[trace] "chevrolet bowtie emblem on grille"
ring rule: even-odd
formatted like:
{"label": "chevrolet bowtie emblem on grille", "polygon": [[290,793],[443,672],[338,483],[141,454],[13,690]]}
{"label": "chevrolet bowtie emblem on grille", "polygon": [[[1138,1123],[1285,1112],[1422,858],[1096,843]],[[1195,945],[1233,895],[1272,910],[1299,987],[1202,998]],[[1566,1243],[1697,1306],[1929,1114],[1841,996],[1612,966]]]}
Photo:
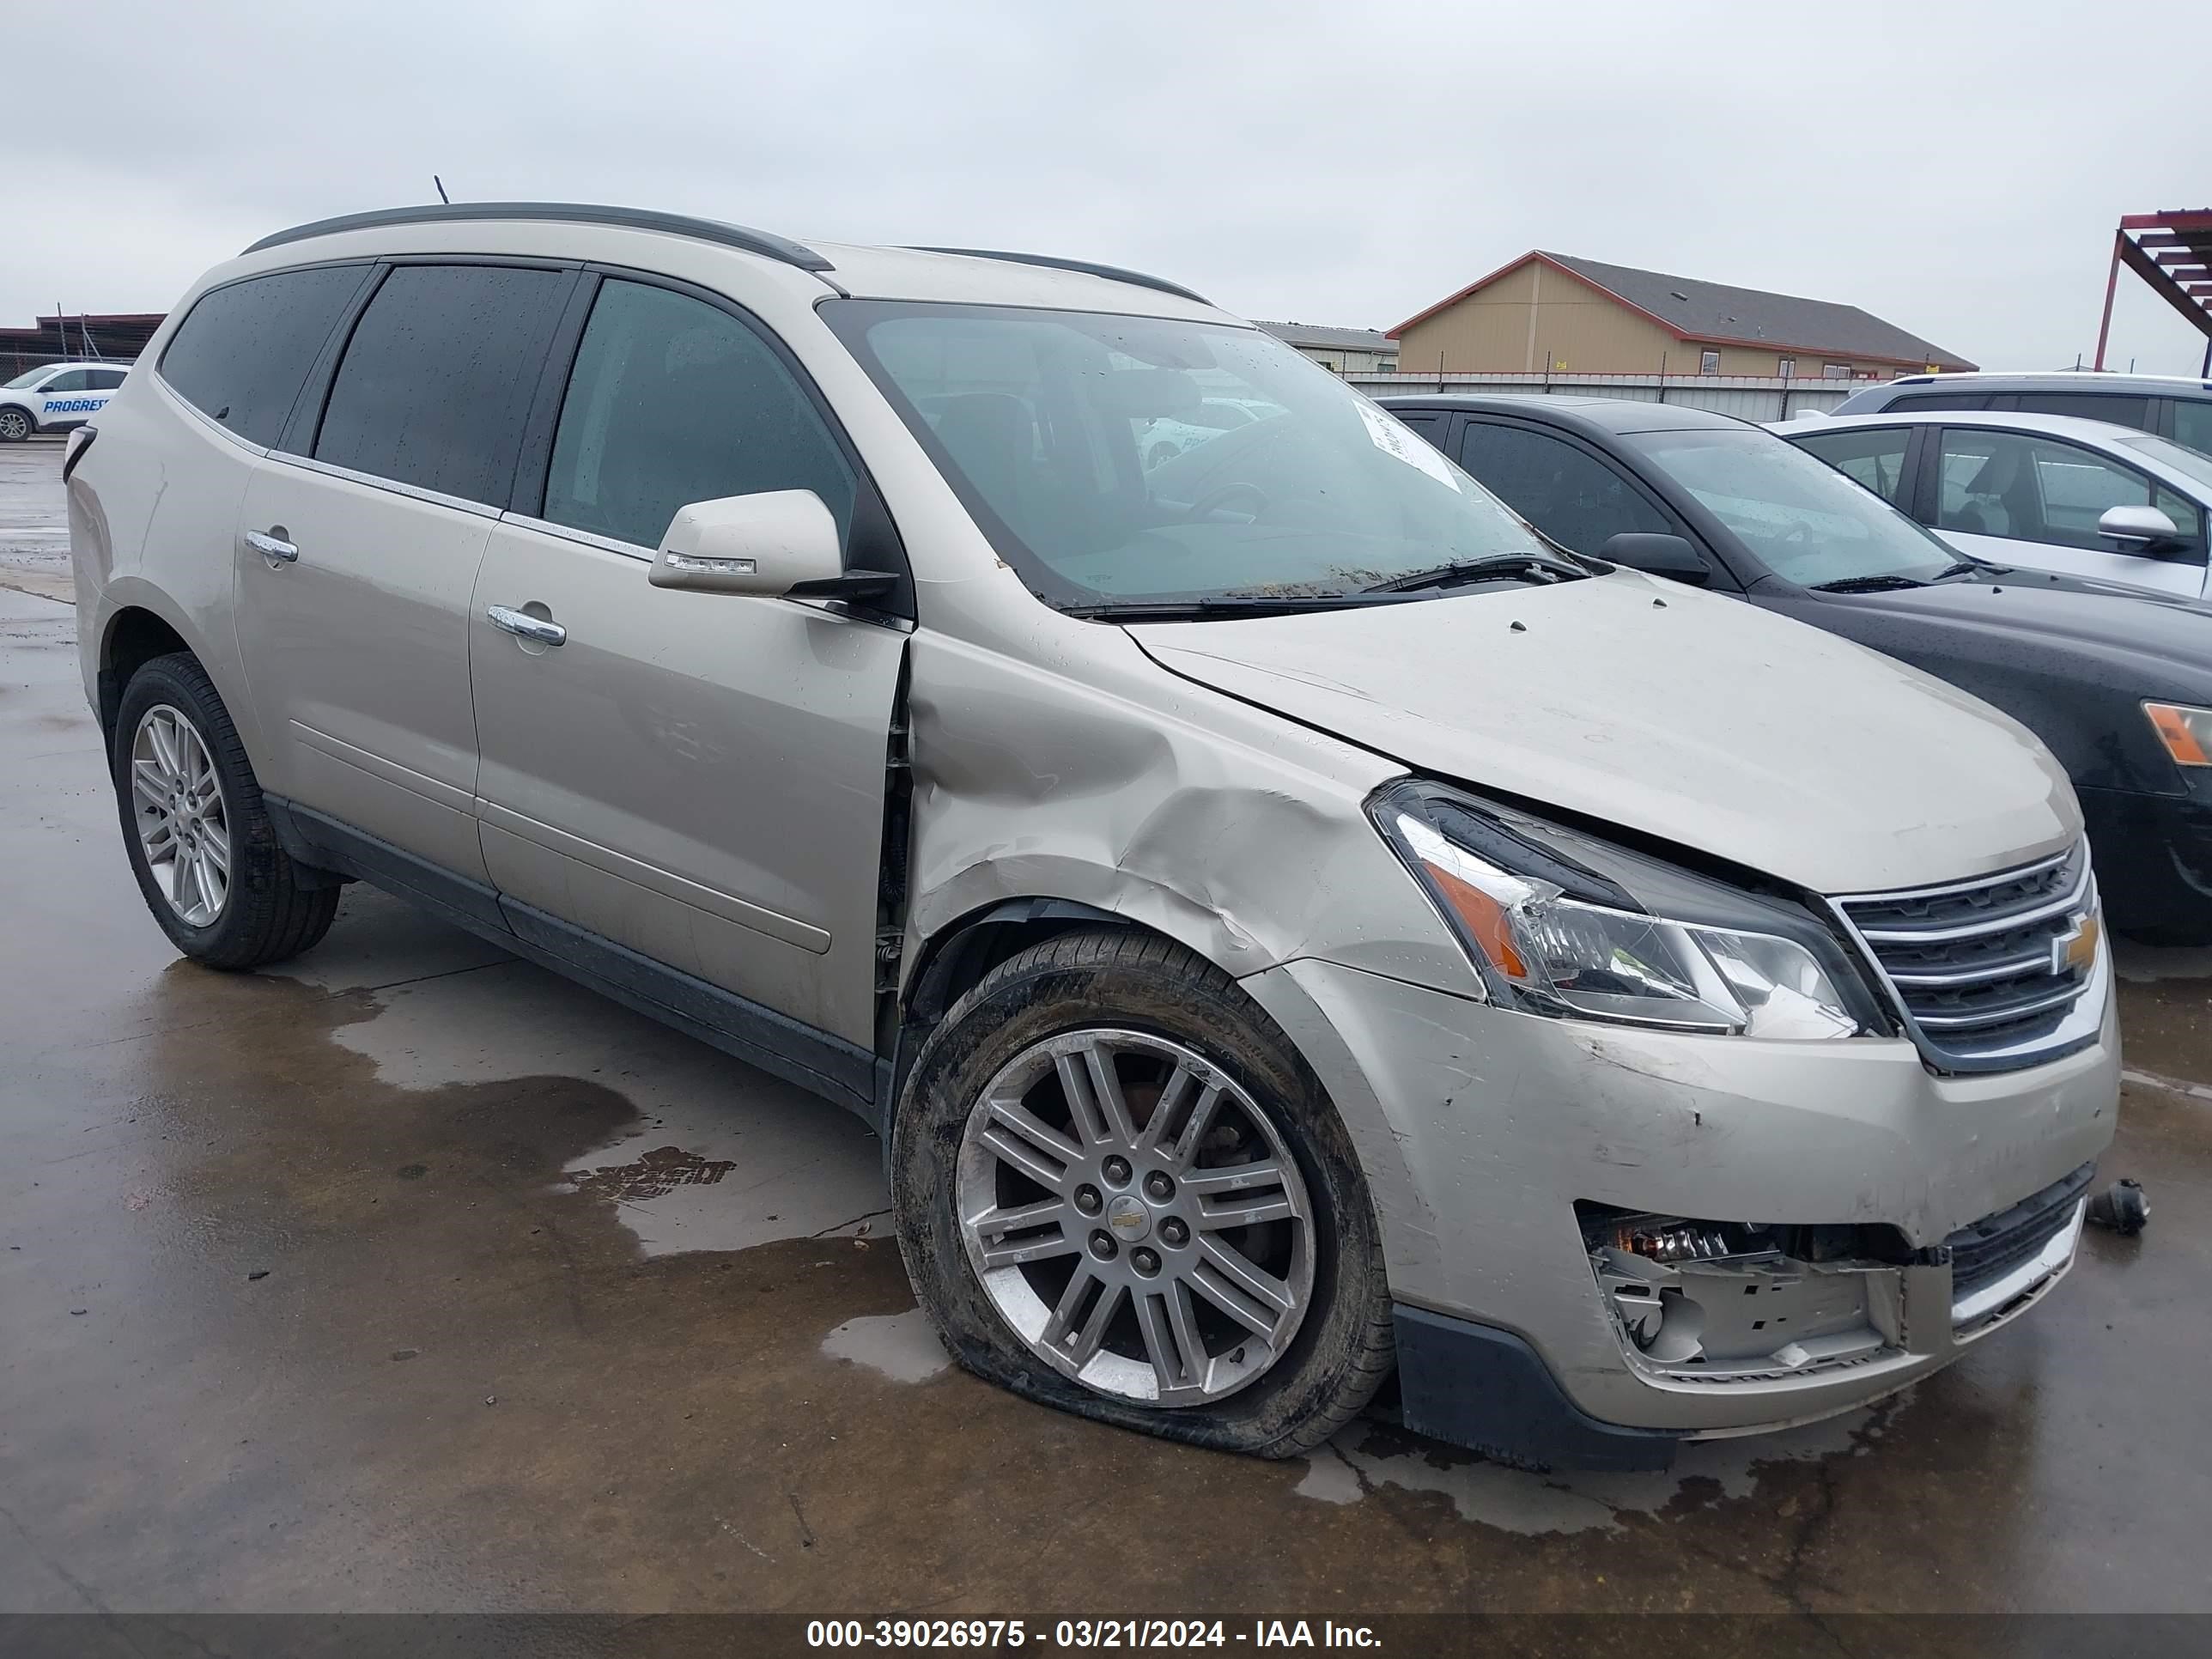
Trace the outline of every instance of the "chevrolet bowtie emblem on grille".
{"label": "chevrolet bowtie emblem on grille", "polygon": [[2100,921],[2094,913],[2074,916],[2069,929],[2055,937],[2051,942],[2051,972],[2056,975],[2077,971],[2086,974],[2094,964],[2100,931]]}

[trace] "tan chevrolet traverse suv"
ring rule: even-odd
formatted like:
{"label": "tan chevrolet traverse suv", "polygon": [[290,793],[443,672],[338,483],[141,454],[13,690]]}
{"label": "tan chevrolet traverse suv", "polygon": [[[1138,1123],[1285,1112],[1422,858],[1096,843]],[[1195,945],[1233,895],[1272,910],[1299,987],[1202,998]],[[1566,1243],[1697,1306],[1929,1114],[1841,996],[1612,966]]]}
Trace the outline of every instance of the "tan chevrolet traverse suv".
{"label": "tan chevrolet traverse suv", "polygon": [[[1833,1413],[1922,1377],[2038,1301],[2070,1266],[2091,1163],[2113,1133],[2119,1057],[2094,882],[2067,778],[2021,726],[1954,689],[1826,634],[1549,544],[1401,423],[1279,342],[1168,282],[1073,261],[991,252],[827,246],[632,210],[517,204],[402,209],[283,231],[205,276],[66,459],[86,686],[110,738],[125,850],[154,915],[187,956],[241,970],[312,946],[349,880],[367,879],[860,1115],[884,1134],[900,1240],[918,1297],[962,1364],[1028,1396],[1121,1425],[1274,1456],[1311,1451],[1395,1374],[1411,1427],[1529,1463],[1660,1467],[1679,1441]],[[1223,402],[1260,412],[1158,458],[1139,434]]]}

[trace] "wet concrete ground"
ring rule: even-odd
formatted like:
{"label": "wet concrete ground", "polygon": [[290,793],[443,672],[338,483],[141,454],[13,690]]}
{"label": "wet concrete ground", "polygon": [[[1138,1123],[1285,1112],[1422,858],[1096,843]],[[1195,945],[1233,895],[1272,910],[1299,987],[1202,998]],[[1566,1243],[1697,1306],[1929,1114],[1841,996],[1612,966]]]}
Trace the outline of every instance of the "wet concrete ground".
{"label": "wet concrete ground", "polygon": [[59,476],[63,440],[54,435],[0,447],[0,586],[65,600],[72,597],[64,498]]}
{"label": "wet concrete ground", "polygon": [[0,1610],[709,1610],[1055,1616],[1453,1610],[2212,1610],[2201,1522],[2211,1462],[2204,1290],[2212,1266],[2212,954],[2133,958],[2124,994],[2132,1082],[2106,1174],[2142,1177],[2157,1212],[2142,1241],[2090,1234],[2078,1270],[2042,1309],[1906,1397],[1814,1430],[1692,1448],[1666,1476],[1533,1477],[1363,1424],[1310,1463],[1267,1464],[1170,1447],[1027,1406],[948,1368],[916,1313],[884,1222],[877,1145],[854,1121],[778,1083],[356,886],[327,943],[285,970],[227,977],[176,959],[129,881],[93,723],[78,689],[68,605],[0,591]]}

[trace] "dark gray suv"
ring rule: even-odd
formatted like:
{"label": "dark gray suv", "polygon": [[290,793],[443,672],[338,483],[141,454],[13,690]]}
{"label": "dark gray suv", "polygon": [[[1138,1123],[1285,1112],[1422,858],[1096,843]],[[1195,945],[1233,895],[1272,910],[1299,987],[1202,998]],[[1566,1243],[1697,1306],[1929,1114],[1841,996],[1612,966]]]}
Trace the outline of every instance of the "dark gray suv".
{"label": "dark gray suv", "polygon": [[2212,380],[2112,374],[2084,371],[2043,373],[1966,373],[1913,375],[1853,392],[1828,413],[1856,416],[1900,410],[1967,410],[2061,415],[2101,421],[2154,433],[2202,453],[2212,453]]}

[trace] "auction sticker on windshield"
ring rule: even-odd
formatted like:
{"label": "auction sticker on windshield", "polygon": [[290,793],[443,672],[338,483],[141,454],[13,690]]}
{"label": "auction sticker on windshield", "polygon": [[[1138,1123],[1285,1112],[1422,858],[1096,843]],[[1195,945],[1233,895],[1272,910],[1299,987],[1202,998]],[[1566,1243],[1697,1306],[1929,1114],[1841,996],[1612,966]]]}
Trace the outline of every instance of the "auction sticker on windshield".
{"label": "auction sticker on windshield", "polygon": [[1456,491],[1461,488],[1450,465],[1433,446],[1382,410],[1362,398],[1358,405],[1371,441],[1378,449],[1414,467]]}

